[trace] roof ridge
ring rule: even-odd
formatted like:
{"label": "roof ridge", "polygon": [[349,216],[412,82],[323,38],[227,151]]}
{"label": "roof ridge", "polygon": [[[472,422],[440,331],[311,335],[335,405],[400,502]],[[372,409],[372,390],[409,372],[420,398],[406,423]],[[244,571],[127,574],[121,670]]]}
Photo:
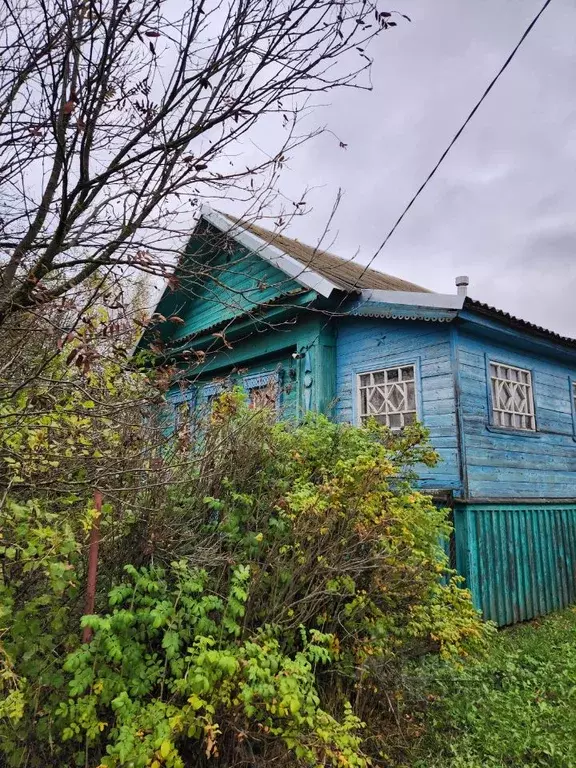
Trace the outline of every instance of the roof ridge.
{"label": "roof ridge", "polygon": [[363,265],[351,258],[347,259],[323,249],[319,246],[311,246],[299,240],[265,228],[258,224],[249,222],[244,219],[219,211],[220,215],[224,216],[235,224],[282,251],[306,267],[311,269],[331,281],[340,289],[350,292],[366,289],[387,290],[432,293],[430,290],[411,282],[377,270],[368,265]]}

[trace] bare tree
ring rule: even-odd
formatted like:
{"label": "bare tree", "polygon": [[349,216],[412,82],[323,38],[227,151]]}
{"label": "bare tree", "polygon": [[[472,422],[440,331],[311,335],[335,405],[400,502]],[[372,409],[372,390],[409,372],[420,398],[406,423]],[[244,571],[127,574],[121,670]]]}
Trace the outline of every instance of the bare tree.
{"label": "bare tree", "polygon": [[[17,311],[41,306],[73,290],[101,268],[134,267],[156,274],[166,273],[200,200],[222,196],[261,201],[273,186],[288,152],[311,135],[298,122],[314,94],[342,86],[369,88],[367,43],[381,31],[395,25],[390,12],[381,11],[369,0],[231,0],[226,6],[217,0],[106,0],[3,0],[0,17],[0,323]],[[260,121],[274,138],[274,149],[246,156],[245,139]]]}

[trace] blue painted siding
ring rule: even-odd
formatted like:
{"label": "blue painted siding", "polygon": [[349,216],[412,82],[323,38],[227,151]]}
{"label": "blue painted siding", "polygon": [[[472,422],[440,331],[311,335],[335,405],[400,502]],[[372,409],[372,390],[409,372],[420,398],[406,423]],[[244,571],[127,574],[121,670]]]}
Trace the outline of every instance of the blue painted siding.
{"label": "blue painted siding", "polygon": [[[576,447],[569,378],[576,373],[576,362],[571,364],[568,354],[554,358],[539,353],[536,343],[532,351],[522,350],[517,346],[459,330],[457,336],[464,446],[468,484],[468,497],[474,499],[576,499]],[[537,428],[535,432],[519,432],[492,428],[491,421],[489,384],[486,367],[487,359],[531,370]]]}
{"label": "blue painted siding", "polygon": [[419,418],[430,431],[431,441],[441,458],[439,465],[432,469],[422,467],[420,474],[422,487],[460,491],[461,486],[458,445],[453,368],[450,339],[450,326],[446,324],[378,319],[351,318],[339,321],[336,341],[337,393],[336,419],[357,423],[356,404],[356,376],[358,372],[383,368],[403,363],[415,363],[416,367]]}
{"label": "blue painted siding", "polygon": [[[206,406],[207,398],[221,390],[224,385],[238,386],[248,391],[245,381],[258,374],[278,374],[280,389],[280,399],[278,413],[279,419],[294,419],[298,411],[298,380],[290,376],[290,370],[294,368],[294,362],[290,354],[285,353],[266,358],[262,361],[247,359],[246,363],[232,368],[226,367],[209,376],[190,376],[190,382],[184,391],[195,392],[194,401],[199,414],[203,413]],[[168,394],[169,403],[180,399],[181,387],[173,387]]]}

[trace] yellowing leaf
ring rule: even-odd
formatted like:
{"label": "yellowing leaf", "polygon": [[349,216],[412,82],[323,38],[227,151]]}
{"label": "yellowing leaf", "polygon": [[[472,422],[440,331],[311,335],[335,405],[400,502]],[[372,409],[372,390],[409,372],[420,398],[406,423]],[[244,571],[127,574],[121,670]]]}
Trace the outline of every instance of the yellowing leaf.
{"label": "yellowing leaf", "polygon": [[194,711],[199,709],[203,706],[205,702],[196,694],[191,694],[193,695],[189,697],[188,701]]}

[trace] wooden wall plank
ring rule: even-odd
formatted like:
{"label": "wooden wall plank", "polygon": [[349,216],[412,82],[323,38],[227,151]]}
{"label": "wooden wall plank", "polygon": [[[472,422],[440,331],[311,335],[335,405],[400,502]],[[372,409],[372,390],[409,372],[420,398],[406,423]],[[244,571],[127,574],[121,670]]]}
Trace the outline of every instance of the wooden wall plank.
{"label": "wooden wall plank", "polygon": [[[458,335],[459,349],[462,415],[470,498],[520,499],[525,498],[576,498],[576,446],[568,377],[576,373],[567,360],[544,357],[536,352],[523,351],[461,330]],[[531,370],[536,411],[537,433],[528,433],[494,430],[490,424],[489,395],[486,368],[486,358]]]}
{"label": "wooden wall plank", "polygon": [[367,318],[347,318],[339,321],[336,343],[337,401],[336,416],[339,420],[353,422],[356,418],[356,375],[359,370],[385,368],[399,360],[418,363],[420,378],[418,382],[422,421],[430,431],[431,442],[442,459],[436,468],[418,467],[422,487],[450,489],[459,493],[461,489],[455,407],[453,375],[450,345],[450,329],[447,324]]}

